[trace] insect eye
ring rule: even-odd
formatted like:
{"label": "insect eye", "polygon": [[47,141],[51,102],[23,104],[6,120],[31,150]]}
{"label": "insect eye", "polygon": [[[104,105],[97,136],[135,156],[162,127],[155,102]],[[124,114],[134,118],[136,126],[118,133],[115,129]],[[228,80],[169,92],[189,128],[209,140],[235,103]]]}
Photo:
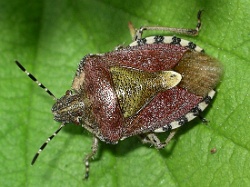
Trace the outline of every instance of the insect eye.
{"label": "insect eye", "polygon": [[72,95],[72,90],[67,90],[65,93],[65,95]]}

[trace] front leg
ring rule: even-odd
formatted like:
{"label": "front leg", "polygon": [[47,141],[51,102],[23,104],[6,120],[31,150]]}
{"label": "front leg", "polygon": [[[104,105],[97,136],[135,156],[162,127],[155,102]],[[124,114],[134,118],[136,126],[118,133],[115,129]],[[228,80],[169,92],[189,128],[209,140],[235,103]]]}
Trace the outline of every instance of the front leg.
{"label": "front leg", "polygon": [[96,154],[98,150],[98,141],[99,143],[98,137],[97,139],[94,135],[93,139],[92,148],[91,146],[92,152],[87,155],[84,160],[85,166],[85,177],[83,178],[88,179],[90,170],[90,166],[89,161],[90,159],[94,159],[93,158]]}

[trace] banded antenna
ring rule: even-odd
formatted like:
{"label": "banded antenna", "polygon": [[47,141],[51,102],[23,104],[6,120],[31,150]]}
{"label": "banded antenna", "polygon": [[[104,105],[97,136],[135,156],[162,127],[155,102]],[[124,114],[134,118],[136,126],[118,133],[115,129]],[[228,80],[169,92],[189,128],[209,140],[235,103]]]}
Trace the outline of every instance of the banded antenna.
{"label": "banded antenna", "polygon": [[41,152],[44,150],[47,145],[60,131],[65,125],[65,123],[62,123],[58,129],[44,142],[35,155],[32,160],[31,165],[33,165],[36,161]]}
{"label": "banded antenna", "polygon": [[36,82],[39,87],[40,87],[45,91],[52,97],[56,100],[57,99],[51,91],[45,86],[41,83],[30,73],[17,61],[15,61],[15,62],[20,69],[29,76],[29,77],[32,81]]}
{"label": "banded antenna", "polygon": [[[36,82],[39,87],[40,87],[45,91],[55,100],[57,100],[57,99],[51,91],[45,86],[41,83],[30,73],[17,61],[15,61],[15,62],[20,69],[29,76],[29,77],[32,81]],[[35,155],[32,160],[31,165],[33,165],[36,161],[41,152],[44,150],[47,145],[60,131],[65,125],[65,123],[62,123],[58,129],[44,142]]]}

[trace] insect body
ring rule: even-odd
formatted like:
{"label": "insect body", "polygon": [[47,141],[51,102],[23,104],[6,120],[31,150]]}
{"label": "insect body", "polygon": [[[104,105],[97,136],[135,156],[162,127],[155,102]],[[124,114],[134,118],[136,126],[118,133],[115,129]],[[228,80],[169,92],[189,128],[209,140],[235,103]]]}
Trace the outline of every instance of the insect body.
{"label": "insect body", "polygon": [[[65,95],[58,99],[51,109],[55,120],[61,122],[61,126],[41,147],[33,159],[32,164],[36,161],[37,157],[47,144],[66,124],[71,123],[82,126],[94,135],[92,151],[85,159],[86,173],[85,178],[89,177],[89,160],[96,154],[98,147],[98,140],[108,143],[116,144],[120,140],[136,135],[140,137],[143,143],[150,143],[159,149],[164,147],[169,142],[176,132],[175,129],[198,116],[204,121],[206,120],[201,117],[201,113],[207,106],[213,97],[215,93],[214,89],[220,80],[222,69],[219,63],[214,59],[205,54],[203,49],[197,46],[193,43],[173,36],[154,36],[142,38],[142,34],[144,30],[163,30],[192,35],[197,35],[201,25],[200,21],[201,12],[198,13],[198,23],[196,29],[181,29],[161,27],[143,27],[136,32],[130,23],[130,31],[134,36],[134,41],[127,47],[120,47],[113,51],[107,53],[95,55],[87,55],[81,61],[78,67],[72,86],[72,90],[67,90]],[[158,138],[156,133],[164,132],[171,131],[169,137],[162,143]],[[18,66],[30,76],[35,82],[37,80],[23,68],[20,63],[16,62]],[[55,96],[41,84],[38,81],[39,86],[45,89],[50,95]]]}

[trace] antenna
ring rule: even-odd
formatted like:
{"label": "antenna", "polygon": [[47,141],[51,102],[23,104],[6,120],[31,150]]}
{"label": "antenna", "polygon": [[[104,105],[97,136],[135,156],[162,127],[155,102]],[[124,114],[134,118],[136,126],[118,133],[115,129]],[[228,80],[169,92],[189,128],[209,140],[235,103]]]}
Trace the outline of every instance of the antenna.
{"label": "antenna", "polygon": [[57,99],[51,91],[41,83],[30,73],[17,61],[15,61],[15,62],[20,69],[29,76],[29,78],[33,80],[33,81],[37,83],[37,85],[43,89],[45,91],[52,97],[56,100]]}
{"label": "antenna", "polygon": [[47,145],[60,131],[65,125],[65,123],[62,123],[58,129],[44,142],[35,155],[32,160],[31,165],[33,165],[36,161],[41,152],[44,150]]}
{"label": "antenna", "polygon": [[[45,91],[52,97],[53,97],[53,99],[57,100],[57,99],[51,91],[45,86],[41,83],[30,73],[17,61],[15,61],[15,62],[20,69],[29,76],[30,79],[37,83],[37,85],[43,89]],[[32,160],[31,164],[33,165],[36,161],[40,153],[44,150],[47,145],[60,131],[65,125],[65,123],[62,123],[58,129],[44,142],[35,155]]]}

